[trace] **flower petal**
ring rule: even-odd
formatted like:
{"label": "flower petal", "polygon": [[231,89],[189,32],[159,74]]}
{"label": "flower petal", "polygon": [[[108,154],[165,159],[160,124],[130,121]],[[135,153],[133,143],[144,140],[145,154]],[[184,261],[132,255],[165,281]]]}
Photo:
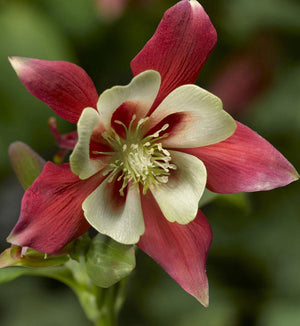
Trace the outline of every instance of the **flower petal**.
{"label": "flower petal", "polygon": [[205,164],[207,171],[207,188],[215,192],[224,193],[247,192],[269,190],[286,185],[298,179],[299,175],[293,166],[287,161],[285,157],[268,142],[252,130],[242,124],[237,122],[237,129],[233,136],[220,143],[201,148],[183,149],[184,152],[197,156]]}
{"label": "flower petal", "polygon": [[198,204],[206,185],[206,170],[204,164],[199,159],[194,156],[175,151],[169,151],[172,158],[172,161],[178,169],[172,172],[167,183],[161,183],[158,187],[150,186],[150,189],[154,197],[166,219],[171,222],[177,222],[180,224],[186,224],[192,221],[196,216],[198,209]]}
{"label": "flower petal", "polygon": [[90,142],[93,131],[97,125],[101,124],[99,115],[97,111],[92,108],[85,108],[82,113],[77,125],[78,141],[70,157],[70,165],[72,172],[79,176],[80,179],[86,179],[90,177],[99,171],[100,171],[103,166],[96,160],[90,160]]}
{"label": "flower petal", "polygon": [[170,223],[164,218],[152,195],[148,192],[142,199],[142,204],[144,215],[146,231],[137,245],[141,249],[160,264],[168,274],[180,284],[182,288],[201,302],[204,306],[208,306],[208,282],[205,270],[205,265],[208,252],[212,239],[212,233],[208,222],[201,211],[198,212],[197,216],[193,221],[186,225],[181,225],[177,223]]}
{"label": "flower petal", "polygon": [[131,61],[131,68],[135,76],[145,70],[152,69],[158,71],[162,78],[162,82],[160,91],[153,107],[154,108],[173,90],[184,84],[193,84],[212,50],[216,44],[217,38],[216,32],[208,16],[201,5],[195,0],[184,0],[167,10],[162,19],[155,33],[136,57]]}
{"label": "flower petal", "polygon": [[[162,102],[152,114],[147,125],[149,129],[157,124],[157,130],[167,123],[170,126],[166,130],[169,136],[161,140],[164,147],[180,148],[191,147],[198,147],[213,144],[224,140],[233,134],[236,128],[235,122],[231,116],[222,109],[222,103],[220,99],[203,89],[195,85],[183,85],[170,93]],[[148,133],[152,134],[153,130]]]}
{"label": "flower petal", "polygon": [[103,183],[84,200],[82,207],[86,218],[91,225],[99,232],[106,235],[123,244],[133,244],[139,241],[140,236],[144,233],[145,228],[144,227],[143,215],[141,207],[140,196],[138,187],[134,185],[128,188],[127,194],[125,196],[121,196],[118,192],[120,183],[115,180],[109,182],[109,176]]}
{"label": "flower petal", "polygon": [[10,243],[24,247],[30,247],[42,252],[51,254],[59,251],[70,242],[87,231],[89,227],[89,223],[85,220],[81,206],[82,202],[99,184],[103,178],[100,174],[88,180],[82,181],[74,174],[71,171],[68,164],[56,165],[50,162],[47,162],[41,174],[28,189],[25,193],[22,202],[20,218],[8,238]]}
{"label": "flower petal", "polygon": [[51,61],[19,57],[10,57],[9,59],[19,78],[29,92],[48,105],[61,117],[71,122],[76,123],[81,115],[82,110],[86,107],[92,107],[96,108],[96,104],[98,99],[98,94],[92,81],[85,71],[78,66],[72,63],[61,61]]}
{"label": "flower petal", "polygon": [[[144,72],[133,78],[129,84],[125,86],[116,86],[103,92],[100,96],[97,105],[104,127],[108,130],[111,125],[113,113],[126,101],[130,101],[132,107],[136,111],[132,113],[137,116],[137,120],[146,116],[147,113],[150,109],[155,99],[159,89],[161,79],[159,73],[152,70],[144,71]],[[134,103],[137,105],[132,105]]]}

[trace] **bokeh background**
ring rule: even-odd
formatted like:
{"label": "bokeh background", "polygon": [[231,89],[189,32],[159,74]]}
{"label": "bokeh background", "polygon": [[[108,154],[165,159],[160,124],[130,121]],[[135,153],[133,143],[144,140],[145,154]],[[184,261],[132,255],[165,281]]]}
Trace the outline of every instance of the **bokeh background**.
{"label": "bokeh background", "polygon": [[[193,298],[187,294],[154,262],[141,251],[137,256],[137,266],[130,279],[127,300],[120,316],[120,326],[150,325],[179,326],[203,325],[210,326],[300,326],[300,182],[280,189],[238,196],[223,196],[203,208],[212,226],[214,237],[207,263],[207,271],[210,283],[210,308],[204,308]],[[57,149],[47,125],[48,117],[55,115],[48,107],[27,92],[8,63],[7,56],[14,55],[53,60],[67,60],[81,65],[93,79],[99,92],[118,84],[126,84],[131,80],[130,61],[152,35],[165,10],[177,2],[169,0],[132,0],[115,9],[97,4],[95,0],[0,0],[0,229],[0,251],[8,247],[5,238],[17,220],[23,192],[10,167],[7,152],[8,145],[17,139],[25,142],[50,161]],[[200,75],[197,84],[212,91],[223,99],[226,110],[266,138],[300,170],[300,19],[300,4],[298,0],[201,0],[218,32],[218,43]],[[0,287],[0,326],[53,326],[87,326],[92,324],[85,317],[74,295],[68,288],[50,279],[23,277]],[[71,131],[74,127],[58,118],[59,129],[63,132]]]}

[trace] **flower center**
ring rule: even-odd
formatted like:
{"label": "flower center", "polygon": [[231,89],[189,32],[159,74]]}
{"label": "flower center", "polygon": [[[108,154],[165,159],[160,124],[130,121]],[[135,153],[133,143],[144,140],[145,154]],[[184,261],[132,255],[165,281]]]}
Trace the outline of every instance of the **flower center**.
{"label": "flower center", "polygon": [[149,118],[144,118],[138,121],[134,130],[132,126],[136,117],[134,114],[128,128],[120,121],[117,120],[114,122],[124,127],[126,134],[125,138],[120,137],[113,128],[108,132],[101,134],[115,151],[112,153],[100,153],[112,155],[111,160],[104,171],[104,175],[110,174],[108,182],[111,182],[116,176],[118,181],[123,181],[122,185],[119,191],[123,197],[124,191],[129,182],[140,183],[143,187],[143,194],[145,194],[150,185],[154,185],[158,187],[160,183],[167,183],[170,171],[176,169],[176,165],[172,164],[170,154],[167,150],[163,148],[159,140],[167,136],[167,132],[161,135],[170,125],[166,124],[152,135],[148,135],[143,138],[142,133],[142,128]]}

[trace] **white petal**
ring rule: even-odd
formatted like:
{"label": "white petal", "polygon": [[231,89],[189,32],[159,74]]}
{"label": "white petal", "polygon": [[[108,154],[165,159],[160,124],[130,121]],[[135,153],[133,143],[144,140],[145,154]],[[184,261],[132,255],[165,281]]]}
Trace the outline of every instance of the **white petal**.
{"label": "white petal", "polygon": [[207,91],[195,85],[184,85],[179,87],[169,94],[156,109],[152,114],[147,125],[148,131],[165,118],[175,113],[179,118],[179,122],[175,123],[172,129],[171,125],[166,131],[170,136],[162,140],[163,147],[179,148],[200,147],[216,143],[226,139],[234,133],[236,126],[234,119],[226,112],[222,108],[222,103],[220,99]]}
{"label": "white petal", "polygon": [[95,109],[91,108],[85,108],[82,113],[79,120],[77,125],[78,137],[78,141],[70,157],[70,166],[73,173],[79,176],[80,179],[86,179],[88,178],[97,172],[102,168],[101,164],[94,160],[91,160],[89,150],[90,139],[94,128],[97,126],[100,121],[100,117],[98,113]]}
{"label": "white petal", "polygon": [[136,76],[132,80],[129,85],[123,86],[116,86],[109,89],[103,92],[100,96],[97,105],[98,110],[105,128],[108,130],[111,124],[111,118],[115,110],[122,104],[127,101],[131,101],[138,104],[138,108],[137,119],[140,119],[146,116],[152,105],[156,97],[160,87],[160,83],[161,79],[159,73],[153,70],[147,70]]}
{"label": "white petal", "polygon": [[[139,189],[137,185],[134,185],[128,188],[125,203],[118,205],[114,202],[119,195],[112,191],[113,184],[106,181],[110,178],[107,178],[98,188],[87,197],[83,203],[82,208],[83,208],[85,217],[90,224],[99,232],[106,235],[123,244],[133,244],[138,242],[140,237],[145,231],[143,216],[140,199]],[[110,197],[114,194],[114,198]]]}
{"label": "white petal", "polygon": [[181,224],[186,224],[192,221],[196,216],[198,209],[198,203],[202,195],[205,188],[207,175],[205,166],[199,159],[194,156],[181,152],[169,150],[172,158],[172,162],[177,166],[177,170],[173,171],[166,184],[160,184],[157,188],[153,186],[150,187],[151,191],[157,202],[162,212],[168,221],[173,222],[175,221]]}

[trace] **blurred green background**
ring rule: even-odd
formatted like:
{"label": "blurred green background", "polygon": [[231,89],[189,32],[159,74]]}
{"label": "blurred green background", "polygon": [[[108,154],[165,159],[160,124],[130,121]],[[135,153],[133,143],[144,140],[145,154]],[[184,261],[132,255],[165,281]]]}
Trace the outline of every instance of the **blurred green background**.
{"label": "blurred green background", "polygon": [[[207,269],[210,285],[210,308],[204,308],[193,298],[184,292],[161,268],[142,252],[137,253],[137,267],[130,278],[127,300],[120,316],[120,325],[159,325],[186,326],[195,325],[218,326],[300,326],[300,202],[300,182],[273,191],[249,194],[245,197],[222,197],[203,208],[212,226],[214,238],[207,262]],[[152,35],[165,10],[177,2],[169,0],[131,0],[119,16],[113,19],[97,9],[94,0],[0,0],[0,172],[0,251],[8,247],[5,239],[18,217],[22,191],[9,165],[7,147],[13,141],[21,139],[50,161],[57,148],[47,126],[47,119],[54,114],[48,107],[27,92],[8,63],[7,56],[14,55],[45,59],[73,61],[83,67],[92,78],[99,92],[118,84],[126,84],[131,80],[130,61]],[[300,170],[299,142],[300,138],[300,6],[299,0],[203,0],[202,3],[218,32],[218,43],[200,75],[197,84],[214,92],[224,100],[224,108],[266,138]],[[48,279],[23,277],[0,287],[0,326],[34,325],[81,326],[90,325],[71,291],[59,283]],[[58,118],[59,129],[64,132],[72,131],[74,127]]]}

